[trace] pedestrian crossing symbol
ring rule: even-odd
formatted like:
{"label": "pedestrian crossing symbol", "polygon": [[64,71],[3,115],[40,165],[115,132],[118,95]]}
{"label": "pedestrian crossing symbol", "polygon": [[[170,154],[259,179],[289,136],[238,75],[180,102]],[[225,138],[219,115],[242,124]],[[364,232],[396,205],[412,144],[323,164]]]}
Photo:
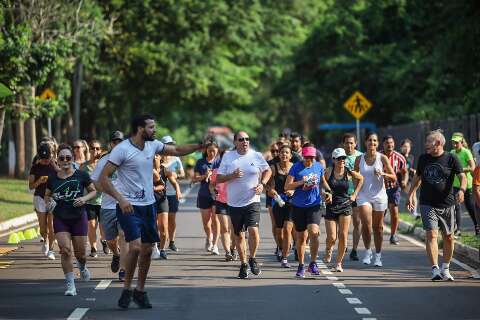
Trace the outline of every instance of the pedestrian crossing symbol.
{"label": "pedestrian crossing symbol", "polygon": [[54,99],[56,99],[56,95],[55,94],[52,90],[47,88],[42,93],[39,98],[43,100]]}
{"label": "pedestrian crossing symbol", "polygon": [[357,119],[361,119],[370,109],[372,106],[371,102],[366,98],[358,91],[357,91],[345,102],[344,107],[348,111]]}

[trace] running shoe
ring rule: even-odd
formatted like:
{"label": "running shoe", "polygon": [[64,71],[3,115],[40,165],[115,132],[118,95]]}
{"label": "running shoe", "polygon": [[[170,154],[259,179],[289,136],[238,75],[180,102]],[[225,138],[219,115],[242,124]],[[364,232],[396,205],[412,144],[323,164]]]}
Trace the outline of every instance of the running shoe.
{"label": "running shoe", "polygon": [[278,262],[281,262],[283,256],[282,253],[281,249],[279,249],[279,250],[276,257]]}
{"label": "running shoe", "polygon": [[432,275],[431,280],[434,281],[442,280],[443,279],[442,274],[440,270],[437,266],[433,266],[435,267],[432,267]]}
{"label": "running shoe", "polygon": [[274,256],[278,256],[279,250],[279,249],[277,246],[274,252]]}
{"label": "running shoe", "polygon": [[331,271],[334,272],[342,272],[344,271],[342,266],[341,264],[337,264],[337,265],[333,267]]}
{"label": "running shoe", "polygon": [[120,269],[119,274],[118,272],[118,277],[120,282],[124,282],[125,280],[125,275],[126,273],[124,269]]}
{"label": "running shoe", "polygon": [[178,252],[178,249],[175,244],[174,241],[170,241],[169,244],[169,249],[175,252]]}
{"label": "running shoe", "polygon": [[236,261],[240,258],[239,257],[238,252],[234,249],[236,248],[232,248],[231,251],[230,251],[233,257],[233,260]]}
{"label": "running shoe", "polygon": [[47,244],[44,241],[41,247],[41,253],[46,256],[47,256],[48,252],[49,252],[49,248]]}
{"label": "running shoe", "polygon": [[219,252],[218,246],[216,245],[214,245],[211,251],[212,255],[217,255],[221,254]]}
{"label": "running shoe", "polygon": [[399,243],[399,241],[396,235],[391,235],[390,239],[390,243],[394,245],[398,245]]}
{"label": "running shoe", "polygon": [[134,289],[133,292],[133,302],[134,302],[141,308],[152,308],[152,304],[150,302],[146,292],[139,291],[136,289]]}
{"label": "running shoe", "polygon": [[118,255],[114,255],[112,257],[111,266],[111,270],[114,274],[115,273],[119,271],[120,264],[119,266],[120,259],[120,256]]}
{"label": "running shoe", "polygon": [[320,272],[318,266],[316,262],[312,261],[312,263],[311,261],[308,267],[308,272],[312,274],[313,275],[320,275]]}
{"label": "running shoe", "polygon": [[107,241],[106,240],[102,240],[101,242],[103,251],[105,255],[107,255],[111,252],[110,251],[107,245]]}
{"label": "running shoe", "polygon": [[249,264],[251,272],[255,275],[257,275],[261,274],[261,270],[255,258],[249,258]]}
{"label": "running shoe", "polygon": [[156,243],[153,247],[152,251],[152,255],[151,258],[154,259],[159,259],[160,257],[160,252]]}
{"label": "running shoe", "polygon": [[449,269],[450,268],[442,268],[441,273],[442,279],[445,281],[454,281],[454,279],[452,275],[450,274]]}
{"label": "running shoe", "polygon": [[281,263],[281,267],[284,268],[290,268],[290,264],[288,262],[287,258],[282,258]]}
{"label": "running shoe", "polygon": [[80,276],[82,281],[90,281],[91,275],[91,274],[88,268],[85,266],[84,270],[81,270],[80,272]]}
{"label": "running shoe", "polygon": [[248,277],[249,272],[248,269],[248,265],[246,263],[242,263],[240,267],[240,270],[238,276],[239,279],[247,279]]}
{"label": "running shoe", "polygon": [[374,258],[374,265],[377,267],[382,267],[383,265],[381,258],[381,253],[375,253]]}
{"label": "running shoe", "polygon": [[297,267],[296,277],[299,278],[305,278],[305,269],[303,264],[299,264],[298,269]]}
{"label": "running shoe", "polygon": [[91,252],[89,256],[95,258],[99,257],[98,256],[97,251],[96,249],[92,247],[91,250]]}
{"label": "running shoe", "polygon": [[71,282],[67,282],[67,289],[64,294],[66,296],[76,296],[77,294],[75,285],[73,281]]}
{"label": "running shoe", "polygon": [[371,264],[372,254],[373,256],[371,249],[369,249],[365,251],[365,254],[362,260],[363,263],[367,265]]}
{"label": "running shoe", "polygon": [[355,261],[359,261],[359,258],[356,250],[352,249],[350,253],[350,260]]}
{"label": "running shoe", "polygon": [[168,259],[167,254],[165,250],[160,250],[159,257],[162,259],[166,260]]}
{"label": "running shoe", "polygon": [[132,299],[132,294],[133,294],[132,290],[124,289],[122,292],[120,299],[118,301],[118,305],[120,308],[127,309]]}
{"label": "running shoe", "polygon": [[225,257],[225,261],[228,262],[232,261],[234,260],[233,256],[230,252],[226,252]]}
{"label": "running shoe", "polygon": [[47,254],[47,258],[51,260],[55,260],[55,256],[54,251],[50,250],[49,250]]}
{"label": "running shoe", "polygon": [[213,245],[208,238],[207,240],[206,238],[205,245],[205,249],[207,252],[211,252],[212,251]]}

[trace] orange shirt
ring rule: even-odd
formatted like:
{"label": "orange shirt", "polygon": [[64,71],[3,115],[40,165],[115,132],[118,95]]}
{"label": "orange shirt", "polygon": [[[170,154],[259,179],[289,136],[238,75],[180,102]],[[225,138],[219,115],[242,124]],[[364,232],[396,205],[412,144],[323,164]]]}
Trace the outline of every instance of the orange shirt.
{"label": "orange shirt", "polygon": [[473,176],[473,185],[475,185],[480,186],[480,166],[477,166],[474,171]]}

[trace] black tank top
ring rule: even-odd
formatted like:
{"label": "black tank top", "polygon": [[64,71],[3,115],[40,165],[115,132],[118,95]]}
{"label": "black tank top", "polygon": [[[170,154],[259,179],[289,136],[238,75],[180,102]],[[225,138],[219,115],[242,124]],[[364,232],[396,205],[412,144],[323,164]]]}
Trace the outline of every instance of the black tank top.
{"label": "black tank top", "polygon": [[348,193],[349,187],[348,174],[348,170],[346,167],[342,179],[336,179],[333,167],[328,180],[328,184],[332,190],[333,195],[332,196],[332,203],[328,206],[335,207],[344,204],[349,201],[350,197]]}
{"label": "black tank top", "polygon": [[275,171],[276,171],[274,176],[275,188],[278,194],[281,194],[285,192],[284,188],[285,184],[288,174],[280,174],[279,169],[279,165],[277,164],[279,163],[275,164]]}
{"label": "black tank top", "polygon": [[162,164],[160,167],[160,180],[156,182],[154,182],[154,186],[158,186],[158,185],[162,184],[166,187],[160,192],[154,192],[161,196],[164,196],[166,193],[166,189],[168,180],[166,176],[165,169],[165,168]]}

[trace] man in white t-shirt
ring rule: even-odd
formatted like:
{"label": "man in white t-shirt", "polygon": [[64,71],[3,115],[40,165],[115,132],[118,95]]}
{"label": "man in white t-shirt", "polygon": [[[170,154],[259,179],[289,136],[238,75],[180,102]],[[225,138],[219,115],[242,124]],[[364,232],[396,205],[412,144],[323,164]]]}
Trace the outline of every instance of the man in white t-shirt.
{"label": "man in white t-shirt", "polygon": [[[240,131],[234,137],[235,150],[228,152],[223,156],[218,172],[217,183],[227,182],[227,197],[228,213],[231,219],[234,231],[236,243],[238,249],[241,262],[240,272],[238,278],[243,279],[248,278],[248,263],[252,273],[257,276],[261,271],[255,258],[260,239],[258,227],[260,219],[260,196],[271,176],[271,170],[261,153],[250,150],[249,137],[246,132]],[[247,262],[245,232],[248,229],[249,235],[249,249],[250,257]]]}
{"label": "man in white t-shirt", "polygon": [[[117,218],[125,235],[125,239],[129,244],[129,249],[126,259],[126,273],[123,292],[117,304],[122,308],[127,309],[132,299],[140,308],[152,308],[144,288],[147,275],[150,264],[153,244],[160,241],[157,230],[155,201],[153,189],[153,163],[155,154],[162,154],[178,156],[186,155],[202,148],[202,144],[186,145],[182,146],[166,145],[159,141],[154,139],[155,133],[155,122],[152,115],[141,115],[133,118],[131,125],[132,133],[131,137],[117,145],[109,155],[109,160],[102,171],[100,179],[104,192],[115,198],[118,203],[116,210]],[[137,286],[131,291],[131,284],[138,260],[139,265]],[[117,182],[114,187],[109,178],[116,170],[117,176]]]}

